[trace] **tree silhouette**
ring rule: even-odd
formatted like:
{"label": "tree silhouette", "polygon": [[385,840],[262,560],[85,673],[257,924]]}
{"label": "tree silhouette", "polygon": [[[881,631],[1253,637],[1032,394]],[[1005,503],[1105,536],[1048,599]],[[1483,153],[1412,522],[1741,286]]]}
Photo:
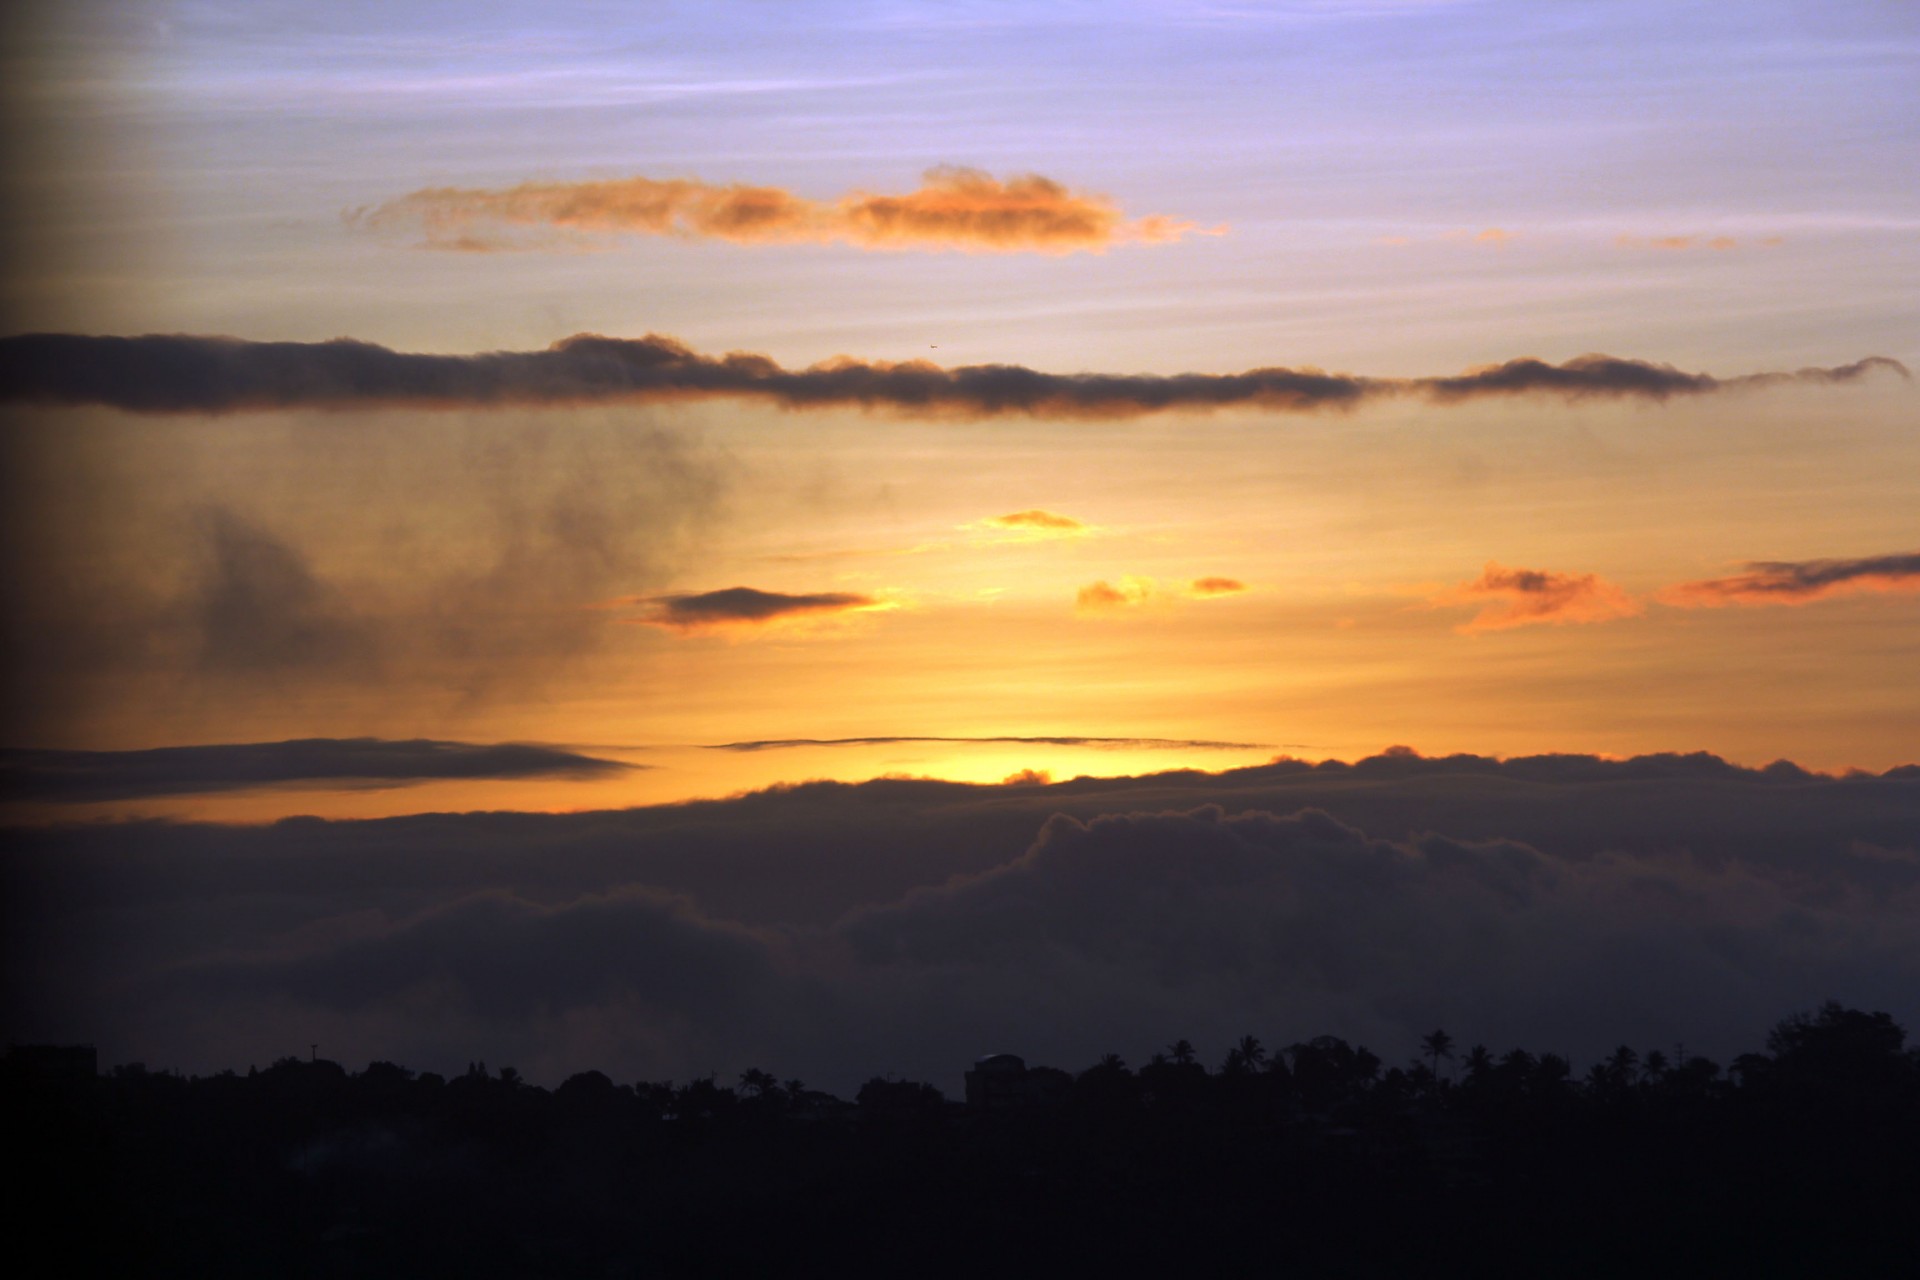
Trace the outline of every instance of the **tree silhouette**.
{"label": "tree silhouette", "polygon": [[1437,1082],[1439,1074],[1439,1061],[1444,1058],[1450,1061],[1454,1058],[1452,1037],[1442,1029],[1436,1029],[1421,1038],[1422,1047],[1429,1059],[1429,1068]]}

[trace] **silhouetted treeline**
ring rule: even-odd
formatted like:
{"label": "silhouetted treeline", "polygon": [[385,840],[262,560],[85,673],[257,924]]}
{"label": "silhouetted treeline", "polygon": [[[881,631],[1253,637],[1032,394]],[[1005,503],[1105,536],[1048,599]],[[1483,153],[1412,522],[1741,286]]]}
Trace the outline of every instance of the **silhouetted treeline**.
{"label": "silhouetted treeline", "polygon": [[733,1082],[619,1083],[590,1070],[549,1091],[478,1063],[451,1079],[378,1061],[355,1074],[330,1061],[286,1058],[265,1069],[193,1079],[126,1066],[95,1077],[87,1054],[16,1048],[3,1063],[16,1250],[49,1249],[53,1272],[199,1276],[641,1276],[1051,1274],[1213,1273],[1229,1266],[1300,1275],[1753,1275],[1911,1272],[1920,1192],[1920,1058],[1891,1017],[1832,1005],[1780,1022],[1759,1051],[1722,1066],[1679,1048],[1620,1049],[1581,1073],[1556,1055],[1462,1047],[1437,1030],[1400,1066],[1330,1036],[1272,1049],[1248,1035],[1210,1066],[1183,1040],[1135,1069],[1113,1055],[1075,1074],[997,1056],[969,1073],[970,1104],[920,1082],[872,1079],[849,1102],[755,1069]]}

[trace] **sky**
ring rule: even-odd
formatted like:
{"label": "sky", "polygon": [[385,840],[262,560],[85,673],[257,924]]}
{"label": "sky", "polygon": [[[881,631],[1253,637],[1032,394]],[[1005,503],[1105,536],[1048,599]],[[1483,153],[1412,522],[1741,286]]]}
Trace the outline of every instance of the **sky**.
{"label": "sky", "polygon": [[[844,1085],[866,1019],[901,1026],[900,1062],[933,1073],[1008,1007],[1060,1055],[1145,1054],[1183,1008],[1236,1036],[1239,1017],[1393,1039],[1455,1016],[1457,1037],[1665,1035],[1717,1008],[1764,1020],[1821,998],[1912,991],[1920,837],[1920,502],[1920,292],[1920,11],[1900,0],[1716,3],[1286,0],[1276,3],[306,4],[78,0],[12,7],[0,30],[6,161],[0,351],[5,619],[0,757],[15,940],[5,1033],[200,1069],[270,1060],[319,1024],[341,1054],[465,1062],[484,1041],[544,1070],[731,1071],[777,1051]],[[1069,904],[1025,900],[1035,866],[1112,846],[1111,876],[1148,902],[1166,849],[1213,847],[1275,895],[1260,920],[1192,885],[1191,920],[1266,939],[1330,858],[1411,866],[1405,920],[1481,1003],[1445,1000],[1404,968],[1282,946],[1185,950],[1198,926],[1172,908],[1126,956],[1081,927],[1101,877]],[[849,850],[923,839],[953,807],[1000,816],[885,875],[829,856],[872,778],[909,786],[897,829],[849,828]],[[1615,847],[1519,814],[1649,785],[1669,788]],[[1449,889],[1442,836],[1494,865],[1538,859],[1565,902]],[[1248,785],[1248,770],[1455,758],[1374,778],[1384,811],[1334,790]],[[1558,1020],[1497,975],[1534,965],[1559,910],[1578,919],[1541,973],[1592,996],[1592,1019]],[[733,983],[745,1032],[720,1032],[634,972],[659,965]],[[1642,934],[1695,974],[1670,997],[1591,976]],[[531,993],[450,958],[497,928],[551,981]],[[737,864],[758,894],[662,868],[789,840],[799,869]],[[1835,939],[1810,989],[1769,949],[1816,917]],[[326,850],[364,840],[392,855],[371,881],[334,886]],[[1735,820],[1726,787],[1776,798],[1800,844]],[[1496,899],[1516,914],[1495,963],[1461,941]],[[1700,904],[1691,926],[1630,902],[1636,875]],[[1394,948],[1387,890],[1353,917],[1371,947]],[[956,1001],[952,1035],[898,1012],[935,998]],[[471,987],[435,1032],[404,1012]],[[45,861],[99,861],[83,888]],[[566,874],[526,877],[549,846]],[[1574,774],[1500,771],[1534,757]]]}

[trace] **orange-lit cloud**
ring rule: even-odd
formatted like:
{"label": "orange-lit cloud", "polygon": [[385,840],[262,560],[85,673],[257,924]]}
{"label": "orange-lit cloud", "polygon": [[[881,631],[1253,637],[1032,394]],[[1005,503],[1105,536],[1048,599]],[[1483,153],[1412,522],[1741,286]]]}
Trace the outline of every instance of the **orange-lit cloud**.
{"label": "orange-lit cloud", "polygon": [[1801,605],[1832,596],[1862,592],[1920,592],[1920,552],[1851,559],[1826,559],[1795,562],[1748,562],[1743,573],[1729,577],[1680,583],[1663,590],[1657,598],[1663,603],[1680,607],[1720,607],[1732,605]]}
{"label": "orange-lit cloud", "polygon": [[222,337],[155,335],[128,338],[59,334],[26,334],[0,338],[0,401],[53,405],[99,404],[136,412],[208,414],[298,408],[345,410],[384,406],[422,409],[657,402],[716,397],[749,398],[790,410],[860,408],[929,418],[1124,418],[1159,412],[1242,409],[1284,413],[1350,408],[1378,399],[1416,397],[1443,404],[1520,395],[1547,395],[1569,400],[1626,398],[1656,401],[1792,383],[1839,384],[1885,370],[1909,378],[1905,365],[1875,355],[1843,366],[1720,377],[1640,360],[1589,354],[1557,364],[1526,356],[1448,376],[1396,379],[1269,366],[1234,374],[1053,374],[1013,365],[940,366],[925,361],[885,362],[840,358],[793,370],[755,353],[706,356],[659,334],[630,340],[581,333],[538,351],[443,355],[404,353],[347,338],[318,343],[254,342]]}
{"label": "orange-lit cloud", "polygon": [[1436,606],[1479,605],[1478,615],[1457,629],[1464,633],[1508,629],[1526,625],[1600,622],[1640,614],[1644,607],[1622,589],[1591,574],[1564,574],[1528,569],[1508,569],[1490,561],[1479,578],[1448,589],[1429,599]]}
{"label": "orange-lit cloud", "polygon": [[[1501,246],[1519,238],[1520,232],[1497,226],[1491,226],[1478,230],[1458,229],[1445,232],[1441,238],[1449,241]],[[1387,236],[1379,238],[1379,243],[1397,245],[1411,243],[1410,238],[1405,236]]]}
{"label": "orange-lit cloud", "polygon": [[1121,578],[1117,585],[1104,580],[1096,581],[1080,588],[1076,597],[1076,607],[1080,612],[1097,613],[1126,608],[1146,603],[1157,594],[1157,586],[1152,579],[1129,576]]}
{"label": "orange-lit cloud", "polygon": [[1210,576],[1195,579],[1189,583],[1188,590],[1190,595],[1203,598],[1244,592],[1248,589],[1245,584],[1237,579],[1215,576]]}
{"label": "orange-lit cloud", "polygon": [[759,626],[799,616],[839,613],[885,607],[876,597],[853,593],[784,594],[745,587],[734,587],[701,593],[657,596],[640,601],[652,607],[654,612],[638,621],[674,630],[697,631],[736,626]]}
{"label": "orange-lit cloud", "polygon": [[[1703,249],[1713,251],[1728,251],[1741,247],[1741,241],[1732,236],[1674,235],[1647,237],[1624,234],[1615,237],[1615,244],[1622,248],[1640,248],[1671,251],[1685,251]],[[1783,243],[1780,236],[1768,236],[1752,242],[1762,247],[1775,247]]]}
{"label": "orange-lit cloud", "polygon": [[921,188],[896,196],[856,190],[830,203],[810,200],[779,188],[640,177],[568,183],[534,182],[503,189],[427,188],[347,216],[351,224],[369,229],[419,232],[424,247],[470,251],[547,247],[610,234],[641,234],[724,240],[740,244],[843,243],[866,249],[1063,253],[1104,250],[1119,243],[1169,243],[1200,230],[1194,223],[1161,215],[1129,219],[1105,196],[1075,191],[1040,175],[1018,175],[1002,181],[972,168],[944,167],[926,172]]}
{"label": "orange-lit cloud", "polygon": [[1068,516],[1040,509],[1033,509],[990,518],[982,522],[987,526],[1000,529],[1056,534],[1075,534],[1087,531],[1089,527],[1083,522]]}

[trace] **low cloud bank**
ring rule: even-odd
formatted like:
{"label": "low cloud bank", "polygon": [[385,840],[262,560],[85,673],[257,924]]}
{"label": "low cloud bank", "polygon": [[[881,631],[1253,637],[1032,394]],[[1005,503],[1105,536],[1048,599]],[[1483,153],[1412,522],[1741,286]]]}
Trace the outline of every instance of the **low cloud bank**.
{"label": "low cloud bank", "polygon": [[741,244],[839,243],[870,250],[1073,253],[1100,252],[1117,245],[1171,243],[1199,230],[1193,222],[1160,215],[1129,219],[1107,197],[1075,191],[1041,175],[1017,175],[1003,181],[977,170],[947,166],[926,172],[922,186],[905,194],[851,193],[831,202],[814,201],[780,188],[641,177],[571,183],[532,182],[502,189],[428,188],[348,215],[349,224],[368,230],[419,234],[421,247],[474,252],[579,246],[609,235],[634,234],[720,240]]}
{"label": "low cloud bank", "polygon": [[368,787],[391,787],[449,779],[599,778],[640,767],[551,747],[528,744],[478,744],[424,739],[404,740],[356,738],[172,747],[133,751],[0,749],[0,797],[38,801],[92,801],[225,791],[275,785],[340,784]]}
{"label": "low cloud bank", "polygon": [[41,405],[104,405],[135,412],[208,414],[301,408],[348,409],[385,405],[426,409],[603,403],[643,403],[714,397],[748,398],[788,409],[865,409],[934,417],[1125,418],[1158,412],[1245,409],[1282,413],[1351,408],[1376,400],[1412,396],[1444,405],[1528,394],[1566,399],[1668,399],[1790,383],[1845,384],[1881,370],[1909,376],[1901,363],[1879,355],[1837,367],[1768,372],[1723,378],[1639,360],[1588,354],[1557,365],[1527,356],[1453,376],[1393,379],[1268,366],[1236,374],[1053,374],[1013,365],[940,366],[924,361],[888,362],[842,358],[791,370],[760,354],[703,355],[666,336],[623,339],[581,333],[540,351],[442,355],[398,352],[349,338],[317,343],[265,342],[191,335],[104,336],[29,334],[0,338],[0,400]]}
{"label": "low cloud bank", "polygon": [[604,813],[435,815],[367,822],[296,820],[256,828],[139,823],[9,831],[4,867],[4,1034],[17,1041],[94,1041],[105,1058],[204,1070],[269,1061],[313,1042],[344,1062],[386,1058],[443,1071],[479,1057],[547,1083],[592,1066],[619,1079],[732,1075],[754,1064],[846,1092],[872,1072],[896,1071],[953,1089],[970,1059],[996,1049],[1075,1066],[1111,1050],[1136,1061],[1182,1035],[1216,1058],[1243,1033],[1276,1045],[1328,1032],[1400,1060],[1437,1024],[1463,1044],[1540,1045],[1588,1063],[1622,1042],[1725,1056],[1749,1047],[1758,1028],[1829,997],[1920,1022],[1920,767],[1832,778],[1782,764],[1748,770],[1707,755],[1427,759],[1399,750],[1353,764],[1281,760],[1252,769],[997,787],[894,779],[787,787],[721,801]]}

